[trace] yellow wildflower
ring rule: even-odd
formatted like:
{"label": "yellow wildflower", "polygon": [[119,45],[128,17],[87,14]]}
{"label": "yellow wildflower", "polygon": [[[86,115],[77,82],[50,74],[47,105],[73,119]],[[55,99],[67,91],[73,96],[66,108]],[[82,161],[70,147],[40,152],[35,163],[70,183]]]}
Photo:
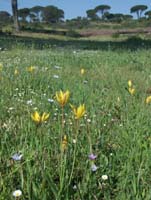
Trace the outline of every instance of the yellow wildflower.
{"label": "yellow wildflower", "polygon": [[85,72],[86,71],[82,68],[80,71],[80,72],[82,76]]}
{"label": "yellow wildflower", "polygon": [[38,124],[39,124],[43,122],[48,120],[47,119],[49,118],[49,113],[44,112],[41,117],[40,115],[36,110],[31,116],[32,120]]}
{"label": "yellow wildflower", "polygon": [[146,101],[146,105],[147,104],[151,103],[151,96],[148,96],[146,99],[145,103]]}
{"label": "yellow wildflower", "polygon": [[71,105],[71,107],[75,116],[75,119],[79,119],[84,116],[85,112],[86,112],[85,105],[83,104],[78,107],[76,109],[75,106]]}
{"label": "yellow wildflower", "polygon": [[35,70],[35,66],[29,66],[31,67],[27,67],[27,71],[29,72],[33,72]]}
{"label": "yellow wildflower", "polygon": [[132,86],[132,81],[130,79],[128,82],[128,87],[131,88]]}
{"label": "yellow wildflower", "polygon": [[117,102],[119,103],[121,101],[120,97],[117,97]]}
{"label": "yellow wildflower", "polygon": [[134,95],[135,93],[135,89],[134,88],[130,88],[129,86],[128,90],[131,95]]}
{"label": "yellow wildflower", "polygon": [[62,149],[63,151],[66,150],[68,142],[67,141],[67,136],[65,134],[62,141]]}
{"label": "yellow wildflower", "polygon": [[20,74],[19,73],[18,69],[15,69],[14,74],[16,75]]}
{"label": "yellow wildflower", "polygon": [[0,64],[0,70],[1,72],[3,68],[3,64],[1,62]]}
{"label": "yellow wildflower", "polygon": [[67,102],[69,98],[70,94],[71,93],[67,90],[66,92],[63,92],[61,89],[60,92],[56,92],[56,98],[59,103],[62,107],[65,106],[65,105]]}

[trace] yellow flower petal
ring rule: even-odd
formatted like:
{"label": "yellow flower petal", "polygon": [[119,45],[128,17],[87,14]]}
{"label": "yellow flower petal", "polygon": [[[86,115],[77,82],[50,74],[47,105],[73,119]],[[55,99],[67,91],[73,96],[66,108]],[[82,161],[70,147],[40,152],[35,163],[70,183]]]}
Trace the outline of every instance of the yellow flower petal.
{"label": "yellow flower petal", "polygon": [[19,74],[19,71],[16,69],[15,68],[14,74],[17,75]]}
{"label": "yellow flower petal", "polygon": [[70,105],[72,109],[76,119],[79,119],[84,116],[84,115],[86,111],[84,103],[83,105],[81,105],[77,108],[76,108],[72,105]]}
{"label": "yellow flower petal", "polygon": [[132,81],[130,79],[128,82],[128,87],[131,88],[132,86]]}
{"label": "yellow flower petal", "polygon": [[41,122],[42,122],[46,121],[49,117],[50,114],[48,112],[48,114],[44,112],[41,118]]}
{"label": "yellow flower petal", "polygon": [[61,92],[56,92],[56,98],[58,102],[62,107],[65,106],[65,105],[67,102],[69,98],[70,94],[71,93],[67,90],[66,92],[60,91]]}
{"label": "yellow flower petal", "polygon": [[64,151],[67,147],[68,141],[67,140],[67,136],[65,134],[64,137],[62,141],[62,150]]}
{"label": "yellow flower petal", "polygon": [[80,72],[82,76],[85,72],[86,71],[82,68],[80,71]]}
{"label": "yellow flower petal", "polygon": [[135,93],[135,89],[133,88],[128,88],[129,93],[132,95],[136,94]]}
{"label": "yellow flower petal", "polygon": [[31,117],[33,120],[34,121],[38,123],[42,122],[41,121],[41,118],[38,112],[36,110],[31,116]]}
{"label": "yellow flower petal", "polygon": [[148,96],[146,99],[146,104],[147,104],[151,103],[151,96]]}

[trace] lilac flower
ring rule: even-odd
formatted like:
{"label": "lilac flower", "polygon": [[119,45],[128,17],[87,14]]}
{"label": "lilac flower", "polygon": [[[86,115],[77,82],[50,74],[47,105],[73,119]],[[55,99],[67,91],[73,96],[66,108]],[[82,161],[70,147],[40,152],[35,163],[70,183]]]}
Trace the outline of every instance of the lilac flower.
{"label": "lilac flower", "polygon": [[17,153],[12,156],[10,157],[15,161],[20,161],[22,159],[23,155],[19,153]]}
{"label": "lilac flower", "polygon": [[98,157],[92,153],[88,156],[90,160],[94,160]]}
{"label": "lilac flower", "polygon": [[97,171],[98,167],[94,164],[92,164],[91,169],[92,173],[93,172]]}

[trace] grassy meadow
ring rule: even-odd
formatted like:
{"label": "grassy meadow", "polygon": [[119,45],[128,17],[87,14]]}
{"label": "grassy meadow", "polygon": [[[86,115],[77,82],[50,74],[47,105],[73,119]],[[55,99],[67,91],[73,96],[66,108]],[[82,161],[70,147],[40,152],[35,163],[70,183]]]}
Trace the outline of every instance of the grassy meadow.
{"label": "grassy meadow", "polygon": [[[70,41],[53,39],[51,44],[50,39],[14,38],[9,36],[0,38],[0,45],[2,49],[0,53],[0,139],[0,200],[14,199],[29,200],[114,200],[151,200],[151,109],[150,98],[146,104],[146,98],[151,95],[151,64],[150,41],[132,40],[117,42],[78,40]],[[56,96],[61,90],[70,92],[69,96],[62,105]],[[22,195],[18,197],[13,197],[13,192],[18,189],[22,191]],[[84,105],[83,110],[76,110],[76,108]],[[35,112],[40,116],[34,116]]]}

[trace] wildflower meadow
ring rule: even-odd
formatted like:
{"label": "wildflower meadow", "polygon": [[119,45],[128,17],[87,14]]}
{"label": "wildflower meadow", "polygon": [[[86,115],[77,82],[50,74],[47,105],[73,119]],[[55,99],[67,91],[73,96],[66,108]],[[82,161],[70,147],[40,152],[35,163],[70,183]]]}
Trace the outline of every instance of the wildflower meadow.
{"label": "wildflower meadow", "polygon": [[112,199],[119,200],[151,200],[151,166],[151,55],[149,49],[143,49],[131,50],[119,49],[113,50],[111,49],[103,50],[66,47],[52,47],[40,49],[29,47],[16,47],[0,51],[0,139],[1,143],[0,148],[0,200],[50,200],[108,200]]}

